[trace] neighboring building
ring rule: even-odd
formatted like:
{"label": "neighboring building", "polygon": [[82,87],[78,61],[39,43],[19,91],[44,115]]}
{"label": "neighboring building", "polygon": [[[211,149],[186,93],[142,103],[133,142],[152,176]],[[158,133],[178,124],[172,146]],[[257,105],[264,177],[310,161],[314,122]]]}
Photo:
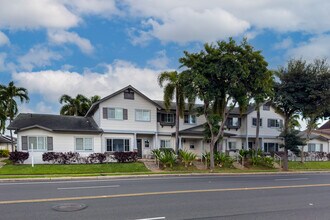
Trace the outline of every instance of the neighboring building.
{"label": "neighboring building", "polygon": [[[315,130],[313,130],[310,136],[310,139],[304,148],[304,152],[324,152],[329,153],[330,151],[330,121],[327,122],[319,128]],[[300,135],[303,139],[307,139],[306,131],[302,131],[301,133],[300,131]]]}
{"label": "neighboring building", "polygon": [[[93,104],[85,117],[21,113],[7,128],[16,131],[18,139],[17,150],[31,151],[33,145],[36,161],[41,163],[41,154],[46,151],[57,151],[61,152],[76,151],[83,155],[98,152],[129,151],[137,151],[140,157],[146,157],[151,154],[151,150],[163,147],[174,147],[175,141],[175,106],[173,102],[169,111],[167,112],[162,101],[152,100],[131,86],[127,86]],[[253,106],[249,106],[248,110],[240,114],[236,107],[228,117],[222,151],[235,151],[243,148],[246,149],[251,148],[255,145],[256,112]],[[195,152],[199,156],[209,149],[209,143],[204,140],[203,127],[206,122],[204,116],[198,116],[187,109],[183,119],[180,119],[180,148]],[[283,116],[275,112],[275,109],[267,102],[261,109],[260,130],[260,142],[263,150],[268,152],[277,151],[282,140],[278,138],[283,122]]]}
{"label": "neighboring building", "polygon": [[[11,143],[11,138],[7,136],[1,135],[0,136],[0,148],[1,150],[4,149],[11,151],[12,146]],[[13,138],[14,146],[15,148],[16,146],[16,138]]]}

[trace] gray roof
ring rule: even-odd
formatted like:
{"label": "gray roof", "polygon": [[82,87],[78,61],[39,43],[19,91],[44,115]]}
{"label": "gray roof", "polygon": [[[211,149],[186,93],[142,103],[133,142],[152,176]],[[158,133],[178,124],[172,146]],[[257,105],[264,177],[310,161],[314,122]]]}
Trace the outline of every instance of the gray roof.
{"label": "gray roof", "polygon": [[[11,141],[10,137],[6,136],[0,135],[0,143],[11,143]],[[15,144],[16,142],[16,138],[13,137],[13,140]]]}
{"label": "gray roof", "polygon": [[73,116],[53,115],[47,114],[42,114],[20,113],[8,127],[9,130],[24,130],[32,128],[39,128],[51,131],[64,132],[76,132],[97,133],[101,133],[103,130],[99,129],[92,117]]}
{"label": "gray roof", "polygon": [[131,89],[136,93],[148,101],[154,104],[156,107],[161,108],[157,103],[150,99],[145,95],[133,87],[134,86],[129,85],[128,86],[109,95],[94,103],[93,104],[86,114],[86,116],[91,116],[98,108],[100,103],[101,103],[123,92],[128,89]]}
{"label": "gray roof", "polygon": [[321,126],[318,130],[330,129],[330,121],[327,121],[326,123]]}
{"label": "gray roof", "polygon": [[[195,135],[204,136],[204,124],[200,124],[202,125],[198,125],[190,128],[184,129],[179,131],[179,134],[191,135]],[[236,136],[236,134],[228,133],[229,132],[224,132],[224,136],[227,137]],[[175,135],[175,132],[173,132],[172,135]],[[203,129],[201,130],[198,129]]]}
{"label": "gray roof", "polygon": [[[310,136],[310,140],[317,139],[324,140],[328,140],[327,138],[319,134],[313,133],[311,133]],[[307,139],[307,132],[306,130],[304,131],[300,131],[298,134],[299,137],[303,139]]]}

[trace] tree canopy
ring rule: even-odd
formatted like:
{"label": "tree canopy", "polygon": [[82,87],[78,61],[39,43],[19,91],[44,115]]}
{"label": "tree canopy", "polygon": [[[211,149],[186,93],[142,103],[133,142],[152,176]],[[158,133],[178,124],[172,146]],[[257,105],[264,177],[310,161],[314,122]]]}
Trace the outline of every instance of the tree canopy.
{"label": "tree canopy", "polygon": [[[184,52],[184,56],[178,60],[186,70],[182,73],[184,78],[191,83],[184,85],[188,95],[197,97],[203,101],[203,113],[205,117],[211,134],[210,149],[210,168],[214,169],[214,164],[213,149],[216,142],[223,137],[226,121],[231,110],[238,105],[242,113],[247,107],[249,98],[252,93],[257,94],[253,86],[264,77],[267,72],[267,63],[262,56],[260,51],[256,51],[245,39],[238,45],[231,37],[228,42],[224,41],[218,41],[215,45],[211,44],[204,44],[204,50],[197,53]],[[214,121],[218,121],[219,129],[215,129]]]}
{"label": "tree canopy", "polygon": [[87,98],[86,96],[79,94],[74,98],[68,95],[65,94],[61,96],[59,100],[60,104],[64,104],[63,105],[60,110],[60,115],[64,115],[85,116],[92,104],[100,100],[100,96],[96,95],[91,97],[92,98]]}

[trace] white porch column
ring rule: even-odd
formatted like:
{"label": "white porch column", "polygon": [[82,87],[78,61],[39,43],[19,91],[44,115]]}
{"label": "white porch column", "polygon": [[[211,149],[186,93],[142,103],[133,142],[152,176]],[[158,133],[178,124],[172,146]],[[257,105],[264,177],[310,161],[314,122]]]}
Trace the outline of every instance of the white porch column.
{"label": "white porch column", "polygon": [[136,150],[137,148],[137,140],[136,142],[137,135],[138,134],[134,133],[133,142],[133,148],[134,146],[133,150]]}
{"label": "white porch column", "polygon": [[157,133],[156,131],[155,136],[154,149],[158,149],[159,148],[158,145],[158,131]]}
{"label": "white porch column", "polygon": [[260,148],[263,152],[264,150],[264,138],[262,136],[261,140],[261,144]]}
{"label": "white porch column", "polygon": [[183,137],[179,136],[179,149],[182,149],[182,138]]}

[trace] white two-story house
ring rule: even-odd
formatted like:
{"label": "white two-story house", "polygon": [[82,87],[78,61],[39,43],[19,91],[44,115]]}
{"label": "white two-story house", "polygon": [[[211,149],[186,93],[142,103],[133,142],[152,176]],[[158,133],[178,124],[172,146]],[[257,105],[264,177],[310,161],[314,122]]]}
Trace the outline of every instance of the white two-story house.
{"label": "white two-story house", "polygon": [[[138,152],[139,157],[147,157],[151,155],[151,150],[163,147],[174,148],[175,142],[175,103],[167,112],[162,101],[152,100],[131,86],[127,86],[93,104],[84,117],[40,114],[20,113],[7,129],[15,130],[17,137],[17,150],[22,151],[32,151],[37,163],[42,163],[42,154],[47,151],[67,152],[71,151],[78,152],[82,155],[87,155],[97,152],[132,151]],[[256,114],[254,107],[250,106],[247,111],[240,114],[237,108],[230,113],[222,146],[222,151],[231,151],[250,148],[255,144]],[[187,110],[179,125],[180,148],[195,152],[198,156],[209,150],[209,142],[205,141],[203,132],[206,117],[194,115]],[[260,131],[259,140],[264,151],[277,151],[282,140],[278,137],[283,123],[283,116],[277,113],[271,105],[265,104],[261,109]],[[31,162],[30,158],[27,163]]]}

